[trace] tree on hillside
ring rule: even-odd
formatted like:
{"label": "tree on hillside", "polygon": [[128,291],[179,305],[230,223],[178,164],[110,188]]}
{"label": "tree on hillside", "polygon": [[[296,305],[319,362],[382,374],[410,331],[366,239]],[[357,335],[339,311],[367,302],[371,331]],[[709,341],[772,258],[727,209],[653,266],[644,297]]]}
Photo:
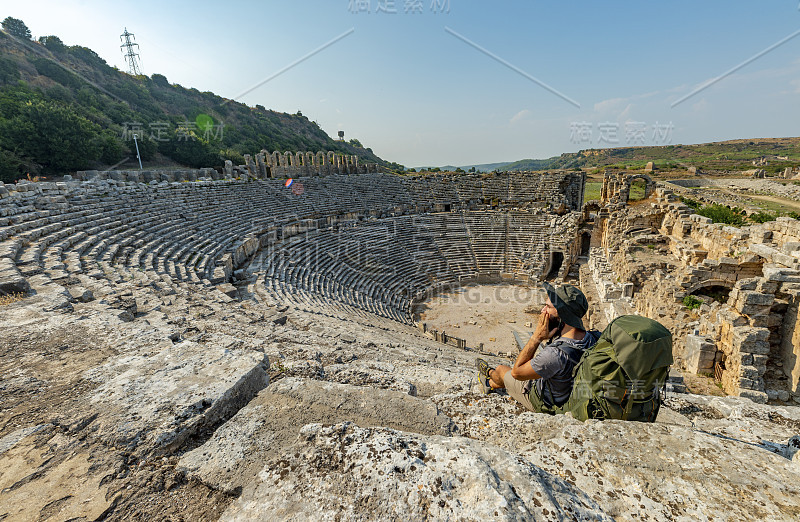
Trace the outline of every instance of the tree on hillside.
{"label": "tree on hillside", "polygon": [[0,142],[4,147],[25,157],[34,158],[41,163],[48,173],[62,173],[87,167],[90,162],[98,160],[102,152],[102,145],[97,139],[100,134],[99,126],[76,114],[72,108],[48,101],[33,100],[18,108],[18,113],[12,118],[0,121]]}
{"label": "tree on hillside", "polygon": [[164,87],[169,87],[170,85],[168,80],[165,75],[160,74],[156,73],[151,76],[152,81],[155,85],[159,86]]}
{"label": "tree on hillside", "polygon": [[32,35],[29,29],[23,21],[9,16],[3,20],[2,25],[3,30],[13,36],[30,40]]}
{"label": "tree on hillside", "polygon": [[66,47],[62,40],[59,37],[52,35],[40,37],[38,41],[51,51],[58,53],[66,51]]}

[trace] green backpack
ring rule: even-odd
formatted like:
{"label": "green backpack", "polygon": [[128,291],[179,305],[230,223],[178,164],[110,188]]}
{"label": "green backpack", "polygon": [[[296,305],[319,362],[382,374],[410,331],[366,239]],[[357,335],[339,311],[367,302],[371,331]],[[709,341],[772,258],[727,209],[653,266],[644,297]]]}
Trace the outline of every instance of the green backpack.
{"label": "green backpack", "polygon": [[574,417],[583,421],[589,419],[612,419],[654,422],[659,410],[670,366],[673,362],[671,333],[657,321],[636,315],[625,315],[617,318],[610,323],[594,346],[586,350],[574,371],[575,379],[570,399],[559,409],[559,413],[571,412]]}

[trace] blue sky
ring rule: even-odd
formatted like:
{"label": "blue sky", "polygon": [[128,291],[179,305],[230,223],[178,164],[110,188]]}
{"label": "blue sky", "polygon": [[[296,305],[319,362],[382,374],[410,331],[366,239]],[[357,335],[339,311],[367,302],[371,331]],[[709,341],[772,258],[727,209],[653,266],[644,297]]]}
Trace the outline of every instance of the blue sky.
{"label": "blue sky", "polygon": [[[89,46],[111,64],[126,69],[119,47],[119,35],[126,26],[139,42],[144,73],[162,73],[172,82],[233,98],[353,28],[351,33],[238,99],[245,103],[293,113],[299,110],[333,136],[342,129],[348,138],[357,138],[383,158],[410,166],[461,165],[547,157],[581,149],[641,144],[696,143],[738,138],[800,136],[800,6],[798,0],[633,2],[555,1],[369,0],[173,2],[143,0],[133,3],[75,0],[11,2],[0,2],[0,19],[10,15],[24,20],[36,37],[54,33],[70,44]],[[786,42],[678,104],[687,94],[790,36]]]}

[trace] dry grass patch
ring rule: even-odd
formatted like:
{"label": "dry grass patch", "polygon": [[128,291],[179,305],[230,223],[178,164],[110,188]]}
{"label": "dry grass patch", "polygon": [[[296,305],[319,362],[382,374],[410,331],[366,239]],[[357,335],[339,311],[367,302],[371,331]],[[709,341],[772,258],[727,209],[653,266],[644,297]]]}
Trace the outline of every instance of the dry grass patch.
{"label": "dry grass patch", "polygon": [[21,300],[25,297],[25,293],[10,293],[12,294],[0,295],[0,306],[6,306]]}

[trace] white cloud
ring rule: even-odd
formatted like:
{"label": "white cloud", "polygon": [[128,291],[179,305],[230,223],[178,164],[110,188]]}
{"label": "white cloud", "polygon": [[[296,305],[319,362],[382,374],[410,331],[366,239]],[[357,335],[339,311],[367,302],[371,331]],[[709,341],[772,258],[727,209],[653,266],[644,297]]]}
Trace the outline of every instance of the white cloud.
{"label": "white cloud", "polygon": [[509,124],[514,124],[522,120],[528,118],[526,117],[530,114],[530,110],[524,109],[519,112],[513,116],[510,120]]}
{"label": "white cloud", "polygon": [[707,100],[705,97],[700,100],[692,105],[692,108],[695,113],[705,111],[709,108],[709,105]]}
{"label": "white cloud", "polygon": [[627,100],[624,98],[613,98],[599,102],[594,105],[594,111],[601,113],[615,111]]}
{"label": "white cloud", "polygon": [[639,101],[655,97],[665,92],[661,90],[638,94],[636,94],[626,97],[620,97],[607,99],[599,102],[594,105],[594,111],[600,113],[619,113],[618,119],[628,118],[628,114],[633,106],[633,102]]}
{"label": "white cloud", "polygon": [[617,118],[619,120],[625,120],[629,119],[631,115],[632,109],[634,105],[629,103],[625,108],[619,115]]}

